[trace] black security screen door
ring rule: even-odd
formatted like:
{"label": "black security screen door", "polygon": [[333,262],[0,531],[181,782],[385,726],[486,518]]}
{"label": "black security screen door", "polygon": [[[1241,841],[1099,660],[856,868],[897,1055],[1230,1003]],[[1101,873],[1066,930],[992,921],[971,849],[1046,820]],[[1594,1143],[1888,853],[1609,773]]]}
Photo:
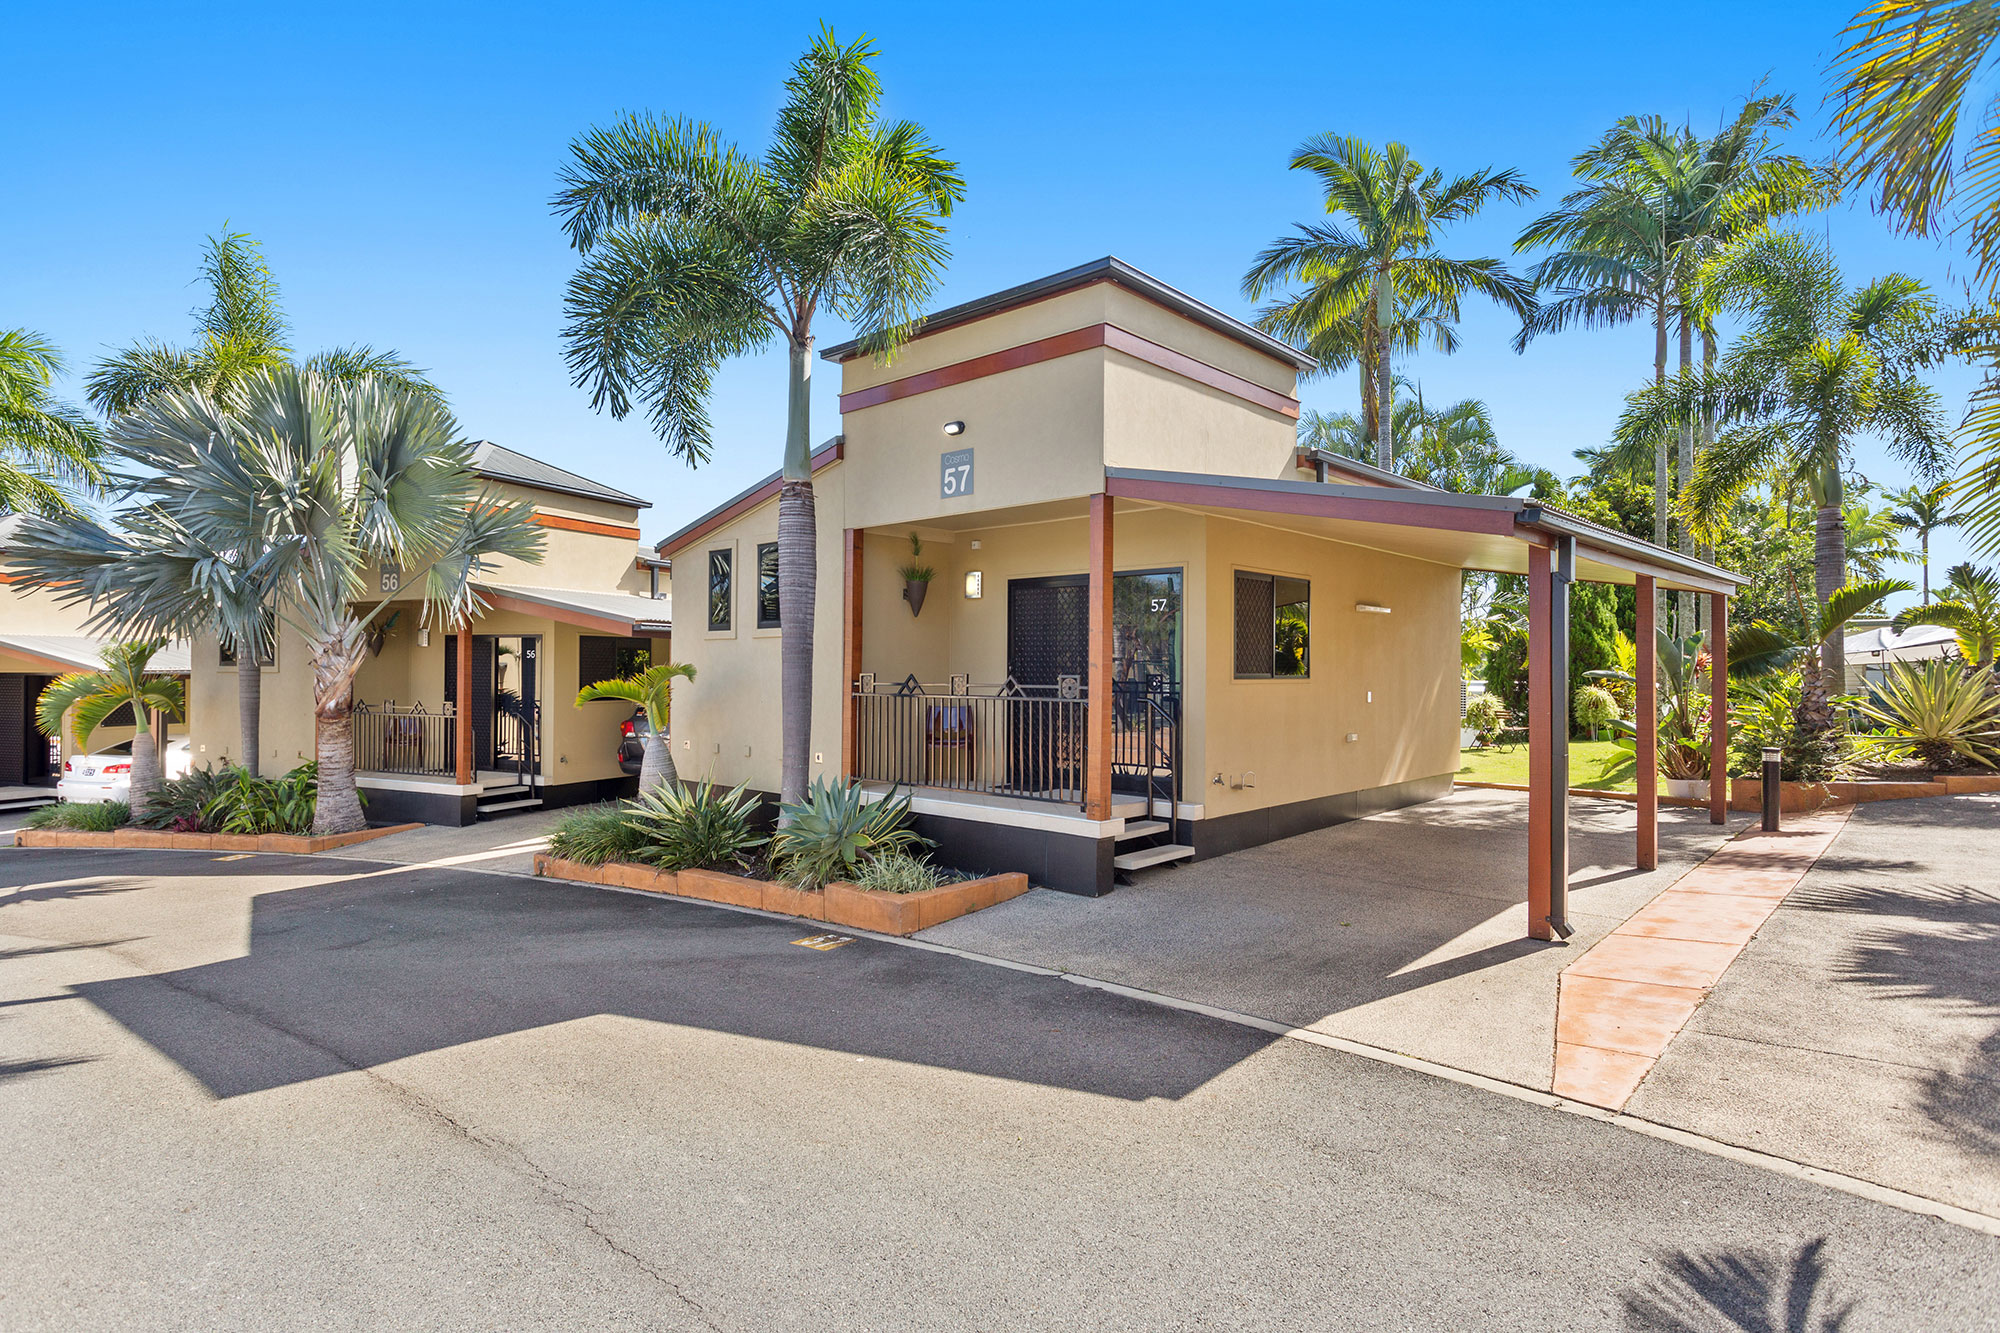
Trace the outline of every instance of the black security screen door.
{"label": "black security screen door", "polygon": [[1087,579],[1079,575],[1056,578],[1010,580],[1008,587],[1008,674],[1020,685],[1055,687],[1061,675],[1087,676],[1089,615]]}

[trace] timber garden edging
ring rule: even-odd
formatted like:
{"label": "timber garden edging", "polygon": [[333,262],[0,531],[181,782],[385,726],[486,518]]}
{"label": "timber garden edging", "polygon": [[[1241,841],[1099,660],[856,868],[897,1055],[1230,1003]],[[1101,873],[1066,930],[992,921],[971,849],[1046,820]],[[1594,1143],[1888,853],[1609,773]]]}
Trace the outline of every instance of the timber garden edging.
{"label": "timber garden edging", "polygon": [[24,829],[14,832],[14,846],[32,848],[148,849],[313,854],[427,826],[419,823],[403,823],[338,835],[240,834],[176,832],[165,830],[123,828],[108,832],[49,829]]}

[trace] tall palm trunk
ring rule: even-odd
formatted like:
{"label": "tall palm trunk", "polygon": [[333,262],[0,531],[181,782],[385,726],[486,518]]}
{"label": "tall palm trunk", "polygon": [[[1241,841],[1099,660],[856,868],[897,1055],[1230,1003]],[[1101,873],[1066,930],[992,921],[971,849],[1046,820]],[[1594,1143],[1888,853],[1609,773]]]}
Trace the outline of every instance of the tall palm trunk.
{"label": "tall palm trunk", "polygon": [[154,712],[135,705],[136,719],[140,724],[133,737],[131,754],[132,764],[129,785],[129,808],[135,819],[147,812],[162,781],[162,771],[159,751],[152,732]]}
{"label": "tall palm trunk", "polygon": [[324,642],[314,645],[315,749],[318,776],[312,832],[319,836],[361,831],[367,827],[356,781],[357,758],[352,718],[353,680],[366,647],[357,626],[337,626]]}
{"label": "tall palm trunk", "polygon": [[261,665],[255,650],[247,654],[238,651],[238,676],[240,751],[239,764],[253,776],[259,774],[261,691]]}
{"label": "tall palm trunk", "polygon": [[813,340],[810,334],[791,342],[787,438],[778,516],[779,591],[781,635],[781,710],[782,714],[781,801],[788,804],[803,801],[808,785],[811,728],[814,615],[817,567],[815,502],[811,466],[809,394]]}
{"label": "tall palm trunk", "polygon": [[1365,322],[1361,353],[1358,359],[1362,423],[1364,438],[1372,443],[1378,438],[1379,414],[1376,400],[1375,381],[1377,363],[1375,314],[1371,303]]}
{"label": "tall palm trunk", "polygon": [[1376,373],[1376,466],[1386,471],[1393,470],[1395,453],[1393,417],[1394,398],[1389,331],[1394,329],[1392,273],[1387,264],[1378,266],[1375,293],[1375,308],[1377,360]]}
{"label": "tall palm trunk", "polygon": [[[1700,424],[1700,439],[1697,457],[1705,457],[1715,442],[1716,418],[1714,405],[1705,392]],[[1704,323],[1702,330],[1704,378],[1705,384],[1713,380],[1718,354],[1717,341],[1712,323]],[[1697,599],[1697,618],[1706,623],[1711,613],[1704,599]],[[1713,563],[1714,551],[1713,545],[1704,541],[1701,553],[1703,558]],[[1709,626],[1704,623],[1700,626],[1705,633]]]}
{"label": "tall palm trunk", "polygon": [[[1679,459],[1676,490],[1683,489],[1691,483],[1694,463],[1694,421],[1692,415],[1687,415],[1680,422]],[[1693,356],[1693,330],[1692,315],[1684,296],[1680,311],[1679,352],[1679,371],[1684,384],[1691,369]],[[1697,632],[1695,621],[1695,596],[1692,591],[1684,589],[1677,593],[1677,618],[1683,637]],[[1678,548],[1683,554],[1692,555],[1692,538],[1684,519],[1679,522]]]}
{"label": "tall palm trunk", "polygon": [[[1813,615],[1846,583],[1844,526],[1842,508],[1844,493],[1843,480],[1836,465],[1822,482],[1815,517],[1814,575],[1816,602]],[[1809,673],[1803,683],[1799,720],[1810,729],[1824,731],[1836,727],[1839,721],[1830,700],[1843,690],[1845,658],[1842,628],[1837,627],[1819,646],[1819,672]]]}
{"label": "tall palm trunk", "polygon": [[1924,528],[1920,534],[1920,541],[1922,572],[1922,605],[1927,607],[1931,600],[1929,581],[1929,528]]}
{"label": "tall palm trunk", "polygon": [[639,775],[639,789],[642,793],[669,784],[678,785],[677,769],[672,758],[670,743],[658,728],[651,728],[643,746],[641,771]]}
{"label": "tall palm trunk", "polygon": [[[1663,435],[1654,442],[1654,543],[1664,548],[1667,543],[1667,500],[1670,489],[1667,442]],[[1668,352],[1666,291],[1663,284],[1655,293],[1655,342],[1654,373],[1656,386],[1664,386]],[[1656,586],[1654,597],[1656,619],[1664,604],[1665,596]]]}

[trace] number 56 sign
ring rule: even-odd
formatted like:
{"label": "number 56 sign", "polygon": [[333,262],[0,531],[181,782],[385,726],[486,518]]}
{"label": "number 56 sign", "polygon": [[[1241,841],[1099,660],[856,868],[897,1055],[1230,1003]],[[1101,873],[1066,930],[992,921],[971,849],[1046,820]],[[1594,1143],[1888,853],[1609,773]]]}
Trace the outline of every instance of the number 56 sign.
{"label": "number 56 sign", "polygon": [[973,449],[967,448],[943,453],[941,457],[941,498],[950,499],[972,494],[974,484]]}

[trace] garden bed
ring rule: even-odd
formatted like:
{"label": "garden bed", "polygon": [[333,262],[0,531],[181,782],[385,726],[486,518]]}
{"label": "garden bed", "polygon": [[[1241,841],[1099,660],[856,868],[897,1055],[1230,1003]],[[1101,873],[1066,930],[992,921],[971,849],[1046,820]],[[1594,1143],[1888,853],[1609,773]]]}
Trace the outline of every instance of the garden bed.
{"label": "garden bed", "polygon": [[806,890],[775,882],[704,870],[667,871],[634,863],[613,861],[596,867],[542,853],[535,857],[535,873],[540,876],[748,907],[873,933],[905,936],[1026,893],[1029,887],[1026,875],[1012,872],[944,885],[927,891],[903,894],[864,889],[838,880],[822,890]]}
{"label": "garden bed", "polygon": [[324,852],[425,826],[415,823],[406,823],[335,835],[189,833],[126,827],[109,832],[22,829],[14,833],[15,846],[34,848],[98,848],[290,853],[298,854]]}

